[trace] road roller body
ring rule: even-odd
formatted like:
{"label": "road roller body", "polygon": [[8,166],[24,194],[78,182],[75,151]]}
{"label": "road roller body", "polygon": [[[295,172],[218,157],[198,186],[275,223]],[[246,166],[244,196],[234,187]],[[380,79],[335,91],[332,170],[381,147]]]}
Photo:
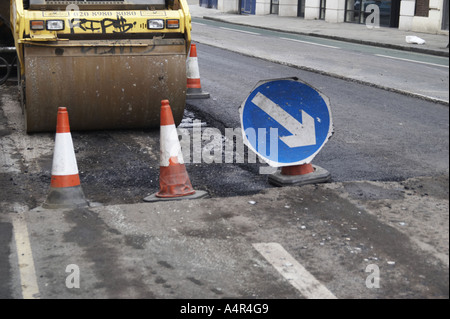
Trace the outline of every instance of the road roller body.
{"label": "road roller body", "polygon": [[10,29],[9,18],[9,9],[10,5],[9,0],[7,1],[0,0],[0,85],[4,84],[9,78],[12,79],[11,74],[14,73],[15,77],[15,71],[13,72],[14,66],[15,66],[16,56],[14,44],[14,39],[12,33]]}
{"label": "road roller body", "polygon": [[7,45],[11,45],[13,42],[12,34],[9,26],[10,12],[10,5],[9,1],[0,1],[0,48],[2,48],[6,46]]}
{"label": "road roller body", "polygon": [[91,1],[11,0],[10,20],[20,67],[19,82],[27,132],[54,131],[58,107],[67,107],[72,130],[130,129],[159,127],[161,100],[170,100],[176,122],[180,122],[183,116],[186,97],[186,60],[190,44],[191,18],[186,0],[125,0]]}

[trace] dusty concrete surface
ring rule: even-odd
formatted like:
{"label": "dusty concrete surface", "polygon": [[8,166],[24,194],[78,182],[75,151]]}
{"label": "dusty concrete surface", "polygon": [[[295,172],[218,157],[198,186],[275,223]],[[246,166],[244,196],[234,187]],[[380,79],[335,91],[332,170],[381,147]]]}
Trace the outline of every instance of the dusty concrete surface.
{"label": "dusty concrete surface", "polygon": [[[251,245],[257,243],[275,242],[280,244],[338,298],[448,298],[448,176],[433,179],[417,178],[398,183],[364,182],[335,183],[286,188],[273,188],[252,196],[110,206],[60,211],[51,211],[38,208],[24,213],[29,229],[42,297],[125,298],[303,298]],[[81,288],[69,290],[64,284],[67,275],[64,271],[67,264],[77,264],[81,270]],[[366,288],[366,266],[374,264],[380,268],[380,289]]]}

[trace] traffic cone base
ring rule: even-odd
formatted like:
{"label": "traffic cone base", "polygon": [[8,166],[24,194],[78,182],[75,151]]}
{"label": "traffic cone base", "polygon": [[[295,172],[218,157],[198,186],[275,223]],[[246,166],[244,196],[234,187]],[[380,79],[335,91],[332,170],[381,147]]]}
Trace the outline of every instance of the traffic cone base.
{"label": "traffic cone base", "polygon": [[166,167],[160,166],[160,191],[155,195],[161,198],[178,197],[182,196],[191,195],[195,193],[195,191],[192,186],[189,178],[184,164],[172,164]]}
{"label": "traffic cone base", "polygon": [[210,97],[210,94],[202,91],[198,62],[196,46],[195,44],[191,44],[191,48],[190,53],[188,59],[186,63],[187,71],[187,91],[186,98],[191,99],[205,99]]}
{"label": "traffic cone base", "polygon": [[186,94],[186,98],[189,99],[205,99],[210,98],[210,94],[209,93],[201,92],[198,93],[194,92],[191,91]]}
{"label": "traffic cone base", "polygon": [[84,194],[81,187],[77,164],[71,135],[69,123],[68,113],[65,107],[58,108],[56,132],[52,168],[52,173],[50,190],[42,207],[47,209],[70,208],[87,207],[89,205],[85,198]]}
{"label": "traffic cone base", "polygon": [[74,187],[51,187],[46,200],[42,206],[43,208],[50,209],[76,208],[86,207],[90,206],[86,200],[83,192],[81,186],[76,186]]}
{"label": "traffic cone base", "polygon": [[161,118],[160,141],[160,192],[145,198],[144,201],[151,202],[159,200],[191,199],[205,197],[207,193],[194,190],[190,181],[183,158],[177,131],[174,123],[173,116],[168,99],[161,101]]}
{"label": "traffic cone base", "polygon": [[279,187],[288,186],[300,186],[310,184],[322,183],[326,182],[331,178],[331,174],[326,170],[321,167],[315,165],[307,164],[302,165],[290,166],[284,167],[273,174],[269,175],[268,181],[272,184]]}

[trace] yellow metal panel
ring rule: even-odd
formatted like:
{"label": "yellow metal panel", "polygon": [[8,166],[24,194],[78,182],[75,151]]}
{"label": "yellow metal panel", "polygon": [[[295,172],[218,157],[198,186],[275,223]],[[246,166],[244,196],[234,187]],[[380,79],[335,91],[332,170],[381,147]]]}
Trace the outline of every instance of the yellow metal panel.
{"label": "yellow metal panel", "polygon": [[[63,20],[65,26],[64,30],[57,31],[57,35],[74,34],[78,35],[83,34],[114,34],[139,33],[143,34],[156,33],[184,33],[184,29],[185,21],[183,13],[181,10],[174,11],[168,10],[162,11],[73,11],[69,12],[39,11],[27,11],[24,18],[28,21],[35,20],[49,21],[47,20]],[[147,25],[147,21],[152,18],[156,18],[165,20],[170,19],[176,19],[180,20],[180,28],[176,29],[148,30]],[[30,30],[30,24],[28,22],[25,27],[25,34],[47,34],[53,32],[48,30],[36,31]]]}

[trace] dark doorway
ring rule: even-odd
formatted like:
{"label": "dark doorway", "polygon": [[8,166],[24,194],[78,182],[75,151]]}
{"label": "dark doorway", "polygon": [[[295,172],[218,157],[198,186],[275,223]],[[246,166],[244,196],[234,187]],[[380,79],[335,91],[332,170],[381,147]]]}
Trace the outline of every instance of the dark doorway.
{"label": "dark doorway", "polygon": [[273,14],[277,14],[278,16],[279,12],[279,0],[271,0],[271,4],[270,13]]}
{"label": "dark doorway", "polygon": [[400,8],[400,6],[401,0],[392,0],[390,18],[390,22],[389,26],[394,28],[398,28],[399,24]]}
{"label": "dark doorway", "polygon": [[299,17],[303,17],[304,19],[305,11],[305,1],[307,0],[298,0],[297,16]]}
{"label": "dark doorway", "polygon": [[442,9],[443,14],[442,19],[442,30],[449,30],[449,0],[444,0],[443,7],[443,11]]}
{"label": "dark doorway", "polygon": [[325,19],[326,7],[326,0],[320,0],[320,5],[319,18],[320,20],[324,20]]}
{"label": "dark doorway", "polygon": [[241,0],[240,13],[243,14],[255,14],[255,10],[256,0]]}

